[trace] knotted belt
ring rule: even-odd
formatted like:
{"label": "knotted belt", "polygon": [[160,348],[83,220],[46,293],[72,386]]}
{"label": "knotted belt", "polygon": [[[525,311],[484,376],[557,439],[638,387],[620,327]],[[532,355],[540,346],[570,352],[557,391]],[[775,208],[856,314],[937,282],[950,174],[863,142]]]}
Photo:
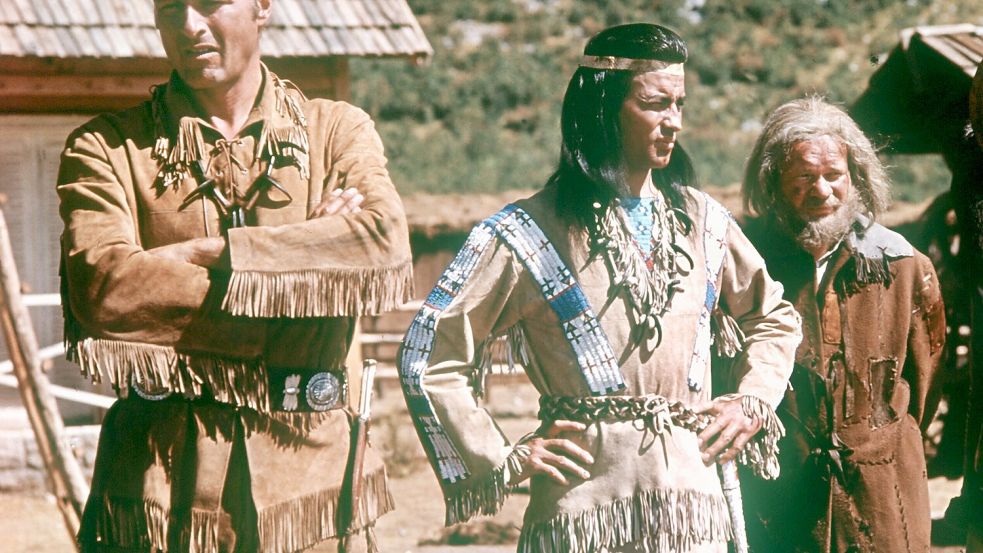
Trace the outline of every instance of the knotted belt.
{"label": "knotted belt", "polygon": [[544,421],[567,420],[588,424],[598,422],[624,422],[639,421],[643,423],[645,428],[657,434],[662,434],[671,424],[699,434],[713,421],[711,416],[695,412],[680,402],[672,402],[663,396],[652,394],[638,396],[599,396],[591,397],[569,396],[541,396],[538,417]]}
{"label": "knotted belt", "polygon": [[[665,464],[669,465],[668,450],[665,445],[665,434],[673,425],[699,434],[712,423],[714,417],[703,413],[698,413],[679,402],[672,402],[663,396],[650,394],[641,396],[610,396],[588,397],[566,396],[541,396],[539,418],[543,421],[569,420],[587,424],[599,422],[624,422],[641,421],[644,431],[653,433],[662,440]],[[735,461],[729,461],[721,466],[722,476],[722,489],[734,531],[734,552],[747,553],[748,549],[744,521],[744,511]]]}

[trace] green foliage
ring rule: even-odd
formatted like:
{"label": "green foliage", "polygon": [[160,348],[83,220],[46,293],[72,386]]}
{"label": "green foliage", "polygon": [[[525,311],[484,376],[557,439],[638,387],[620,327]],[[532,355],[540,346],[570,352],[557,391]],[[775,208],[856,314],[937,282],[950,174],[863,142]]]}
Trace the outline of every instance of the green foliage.
{"label": "green foliage", "polygon": [[[448,2],[440,0],[408,0],[436,51],[430,66],[414,67],[389,60],[353,60],[352,100],[373,115],[386,145],[394,180],[403,192],[484,192],[540,186],[554,169],[559,151],[559,115],[563,94],[587,38],[607,26],[641,20],[658,22],[678,30],[689,44],[687,111],[682,142],[693,157],[704,186],[728,185],[740,181],[743,165],[759,129],[759,122],[779,103],[813,92],[845,105],[860,95],[878,64],[898,41],[898,30],[907,26],[966,22],[983,23],[977,0],[936,1],[920,0],[486,0],[479,2]],[[948,174],[939,159],[918,156],[890,161],[898,199],[919,200],[948,186]]]}

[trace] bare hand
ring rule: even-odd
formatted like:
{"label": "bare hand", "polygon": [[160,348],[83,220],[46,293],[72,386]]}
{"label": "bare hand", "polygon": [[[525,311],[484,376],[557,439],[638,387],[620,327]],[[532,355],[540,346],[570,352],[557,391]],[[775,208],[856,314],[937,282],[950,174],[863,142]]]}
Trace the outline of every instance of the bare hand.
{"label": "bare hand", "polygon": [[586,424],[565,420],[557,420],[545,429],[540,429],[537,436],[523,443],[531,451],[522,465],[522,472],[512,480],[513,485],[535,475],[545,475],[561,485],[569,485],[566,473],[585,480],[590,478],[590,474],[585,467],[594,464],[594,458],[585,450],[571,440],[556,437],[565,432],[583,432],[587,428]]}
{"label": "bare hand", "polygon": [[354,188],[348,188],[346,189],[334,189],[328,195],[319,205],[314,208],[308,218],[311,219],[335,215],[340,215],[358,213],[361,211],[360,205],[364,200],[364,196]]}
{"label": "bare hand", "polygon": [[715,420],[702,432],[698,436],[703,462],[708,466],[716,461],[722,464],[735,459],[737,455],[743,448],[758,432],[762,426],[762,422],[755,418],[747,417],[744,413],[740,398],[732,399],[723,399],[719,398],[712,401],[706,402],[695,410],[699,413],[708,413],[714,416]]}
{"label": "bare hand", "polygon": [[225,239],[220,237],[210,237],[193,239],[147,250],[147,253],[163,258],[192,264],[208,268],[224,268],[228,263],[225,254],[227,247]]}

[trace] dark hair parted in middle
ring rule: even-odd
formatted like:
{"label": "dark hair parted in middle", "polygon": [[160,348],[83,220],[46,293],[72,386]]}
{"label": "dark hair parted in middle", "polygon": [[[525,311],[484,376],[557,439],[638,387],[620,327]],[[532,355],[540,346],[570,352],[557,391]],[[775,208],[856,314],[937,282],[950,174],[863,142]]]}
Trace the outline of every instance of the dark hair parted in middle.
{"label": "dark hair parted in middle", "polygon": [[[621,133],[620,113],[636,72],[578,67],[566,89],[561,116],[562,145],[559,165],[546,184],[559,187],[557,213],[571,225],[586,228],[591,224],[594,201],[606,206],[615,198],[627,194],[626,171]],[[671,63],[684,63],[688,56],[687,47],[681,37],[671,30],[656,24],[635,23],[608,28],[590,39],[584,50],[584,55],[655,60]],[[682,187],[696,184],[692,162],[682,147],[677,143],[667,168],[652,171],[653,183],[660,189],[672,205],[685,210]]]}

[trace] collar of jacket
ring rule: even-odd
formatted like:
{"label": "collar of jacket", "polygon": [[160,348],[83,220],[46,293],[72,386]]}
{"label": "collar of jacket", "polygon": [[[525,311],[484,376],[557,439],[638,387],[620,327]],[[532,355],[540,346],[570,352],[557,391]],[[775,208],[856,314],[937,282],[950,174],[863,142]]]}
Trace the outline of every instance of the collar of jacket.
{"label": "collar of jacket", "polygon": [[[306,99],[302,92],[289,82],[281,79],[262,63],[261,68],[263,77],[260,91],[239,136],[253,135],[256,139],[254,163],[261,159],[269,160],[273,156],[280,158],[278,164],[288,163],[296,165],[305,179],[309,173],[307,123],[301,105]],[[200,114],[192,99],[192,93],[176,73],[172,73],[169,82],[154,89],[151,102],[155,128],[155,144],[153,156],[160,164],[161,186],[179,185],[184,178],[191,176],[190,164],[209,159],[202,131],[206,129],[215,134],[219,133]]]}
{"label": "collar of jacket", "polygon": [[854,262],[856,270],[856,282],[861,285],[876,283],[888,284],[893,279],[888,265],[894,260],[914,256],[913,247],[899,234],[873,221],[864,215],[857,214],[849,232],[845,238],[842,246],[847,248]]}
{"label": "collar of jacket", "polygon": [[[851,261],[854,267],[852,275],[844,274],[838,278],[853,276],[855,284],[862,286],[874,283],[888,284],[893,280],[888,266],[894,260],[913,256],[913,248],[901,235],[873,221],[865,215],[857,214],[848,233],[841,241],[836,253],[830,258],[829,275],[839,274]],[[772,216],[758,223],[751,221],[747,233],[768,263],[769,272],[779,280],[785,282],[797,274],[792,280],[798,280],[807,274],[814,275],[816,262]]]}

